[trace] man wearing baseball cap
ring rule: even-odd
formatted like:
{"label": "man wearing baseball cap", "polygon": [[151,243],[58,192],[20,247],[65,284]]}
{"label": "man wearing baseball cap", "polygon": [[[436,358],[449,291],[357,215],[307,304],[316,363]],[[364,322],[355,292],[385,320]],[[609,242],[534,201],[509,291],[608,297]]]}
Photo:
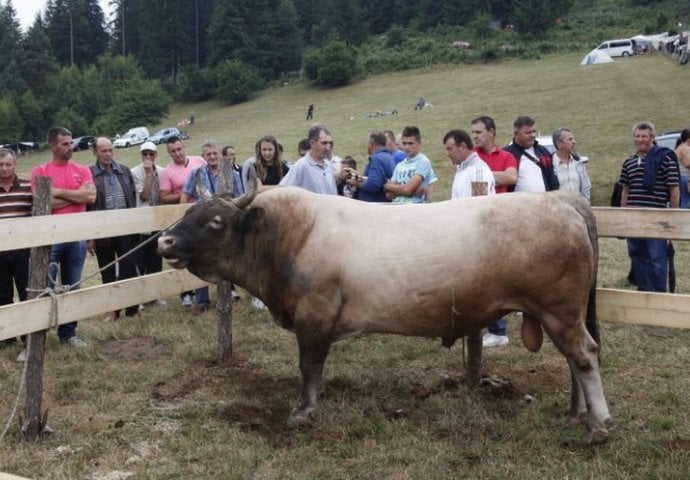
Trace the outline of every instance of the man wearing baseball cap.
{"label": "man wearing baseball cap", "polygon": [[[159,205],[159,176],[164,168],[156,164],[157,154],[157,146],[152,142],[148,141],[140,145],[141,164],[132,169],[132,174],[134,178],[136,194],[136,207],[146,207]],[[157,245],[156,241],[152,240],[139,249],[136,262],[139,275],[157,273],[162,271],[162,259],[156,252]],[[158,232],[151,232],[139,234],[139,243],[143,243]],[[156,300],[151,304],[162,306],[168,304],[163,300]]]}

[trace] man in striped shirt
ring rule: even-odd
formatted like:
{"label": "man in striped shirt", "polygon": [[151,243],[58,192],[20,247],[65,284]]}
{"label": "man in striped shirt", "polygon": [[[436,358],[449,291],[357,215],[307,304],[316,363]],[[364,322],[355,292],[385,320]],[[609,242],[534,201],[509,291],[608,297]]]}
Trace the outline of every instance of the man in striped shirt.
{"label": "man in striped shirt", "polygon": [[[624,161],[619,181],[623,187],[621,198],[621,207],[674,208],[678,208],[680,199],[679,180],[679,167],[677,157],[672,150],[654,145],[655,132],[654,125],[649,122],[639,122],[633,128],[633,136],[636,153]],[[663,292],[667,291],[668,256],[668,245],[666,240],[662,239],[628,238],[627,241],[629,254],[636,283],[640,291],[650,291]]]}
{"label": "man in striped shirt", "polygon": [[[30,181],[17,178],[16,173],[17,160],[14,151],[4,148],[0,148],[0,219],[31,216],[33,199]],[[28,268],[30,250],[29,248],[0,252],[0,305],[13,304],[15,285],[19,300],[23,301],[27,299]],[[0,345],[3,346],[15,343],[16,339],[8,339]]]}

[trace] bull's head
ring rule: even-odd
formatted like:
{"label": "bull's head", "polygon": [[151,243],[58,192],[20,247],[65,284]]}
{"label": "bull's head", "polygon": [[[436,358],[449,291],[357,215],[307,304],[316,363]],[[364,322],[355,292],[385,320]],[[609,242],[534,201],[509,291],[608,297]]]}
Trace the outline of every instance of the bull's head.
{"label": "bull's head", "polygon": [[185,268],[206,281],[215,282],[222,280],[231,280],[224,266],[228,264],[227,259],[240,249],[243,237],[250,230],[259,216],[263,214],[263,210],[259,208],[249,208],[257,193],[257,183],[255,178],[250,178],[247,194],[235,199],[228,199],[221,197],[212,197],[206,192],[199,192],[203,201],[192,206],[178,223],[162,233],[158,241],[158,253],[167,260],[172,267],[180,269]]}

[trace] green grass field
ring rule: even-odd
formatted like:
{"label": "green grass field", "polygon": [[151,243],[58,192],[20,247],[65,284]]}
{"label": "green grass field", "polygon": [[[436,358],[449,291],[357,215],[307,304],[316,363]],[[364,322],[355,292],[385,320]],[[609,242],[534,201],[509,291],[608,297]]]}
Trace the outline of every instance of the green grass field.
{"label": "green grass field", "polygon": [[[461,382],[464,372],[461,346],[446,351],[437,340],[369,335],[334,345],[325,370],[326,392],[314,427],[291,432],[284,424],[298,394],[297,350],[293,335],[275,326],[267,313],[252,311],[246,293],[235,308],[234,361],[224,367],[214,364],[215,311],[195,318],[172,297],[167,307],[145,309],[140,317],[107,324],[97,319],[80,322],[80,333],[91,345],[80,352],[61,348],[51,331],[46,354],[44,408],[49,408],[49,424],[57,431],[34,445],[18,441],[17,419],[0,447],[0,471],[44,479],[448,479],[686,479],[690,468],[690,374],[690,331],[602,324],[602,377],[613,417],[610,442],[597,448],[585,444],[585,428],[566,424],[563,415],[569,405],[569,375],[564,361],[548,341],[539,354],[529,354],[521,344],[516,321],[511,322],[510,346],[485,352],[485,372],[509,380],[507,387],[470,392]],[[237,146],[240,158],[250,157],[255,140],[267,133],[276,134],[291,160],[310,123],[304,120],[308,103],[316,103],[315,119],[331,127],[339,156],[352,155],[364,166],[367,131],[376,128],[399,130],[410,123],[421,127],[426,151],[440,178],[434,200],[448,199],[452,172],[440,145],[443,134],[451,128],[468,128],[470,119],[486,113],[497,120],[501,141],[509,141],[511,121],[518,115],[532,115],[543,134],[563,125],[574,130],[581,152],[589,155],[596,205],[605,205],[622,160],[631,152],[631,125],[648,118],[662,130],[690,125],[689,70],[661,56],[639,57],[593,67],[579,67],[580,54],[524,62],[512,61],[497,65],[451,66],[373,77],[338,90],[318,90],[301,83],[274,89],[247,103],[229,108],[213,103],[174,106],[166,126],[194,112],[196,123],[189,130],[188,153],[197,153],[207,137]],[[14,361],[17,348],[0,349],[0,416],[3,428],[16,394],[22,367]],[[603,239],[600,285],[623,287],[627,261],[622,240]],[[687,248],[681,245],[678,268],[681,291],[689,292]],[[131,166],[138,162],[138,148],[118,150],[115,158]],[[49,155],[45,153],[21,157],[22,174]],[[417,96],[424,95],[435,107],[418,113],[411,109]],[[398,116],[367,120],[366,112],[398,109]],[[79,152],[74,159],[85,164],[93,161],[90,152]],[[87,269],[94,270],[95,261],[89,258]]]}

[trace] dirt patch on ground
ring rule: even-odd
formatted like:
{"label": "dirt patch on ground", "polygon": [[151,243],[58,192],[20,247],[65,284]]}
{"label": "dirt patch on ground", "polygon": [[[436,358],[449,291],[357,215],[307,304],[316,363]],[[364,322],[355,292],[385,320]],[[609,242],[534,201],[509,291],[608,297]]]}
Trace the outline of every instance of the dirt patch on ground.
{"label": "dirt patch on ground", "polygon": [[100,350],[106,355],[115,359],[124,361],[131,360],[137,360],[160,357],[169,353],[169,348],[167,344],[158,339],[150,337],[139,337],[130,339],[114,340],[105,343],[101,345]]}
{"label": "dirt patch on ground", "polygon": [[666,446],[669,450],[673,451],[684,452],[690,452],[690,440],[681,438],[675,438],[677,439],[670,440],[666,442]]}

